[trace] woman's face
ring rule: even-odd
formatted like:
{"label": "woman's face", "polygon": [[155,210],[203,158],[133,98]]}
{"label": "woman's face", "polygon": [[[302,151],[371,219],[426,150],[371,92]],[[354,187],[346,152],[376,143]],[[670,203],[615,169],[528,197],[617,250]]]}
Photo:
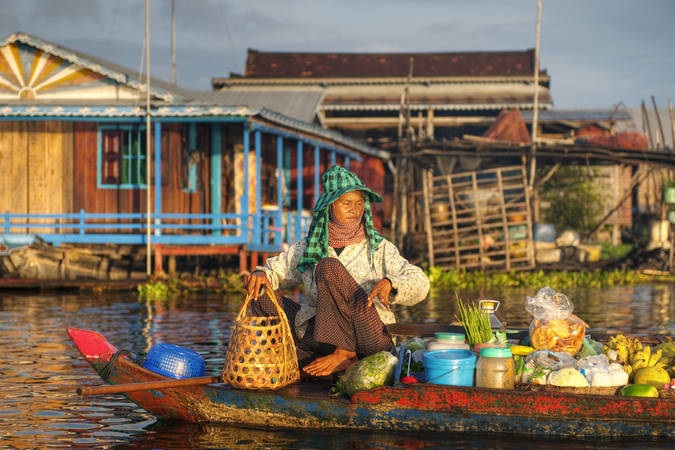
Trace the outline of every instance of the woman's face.
{"label": "woman's face", "polygon": [[365,205],[364,200],[364,195],[362,191],[357,190],[345,193],[331,204],[332,212],[332,216],[333,220],[339,223],[346,223],[360,220],[363,214]]}

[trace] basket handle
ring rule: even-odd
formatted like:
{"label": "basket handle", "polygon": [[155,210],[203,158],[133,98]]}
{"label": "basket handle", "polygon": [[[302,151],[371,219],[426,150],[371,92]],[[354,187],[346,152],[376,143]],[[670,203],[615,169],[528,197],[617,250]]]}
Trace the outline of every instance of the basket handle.
{"label": "basket handle", "polygon": [[[267,295],[273,304],[284,325],[284,326],[288,327],[288,320],[285,313],[272,289],[264,289]],[[242,320],[246,317],[246,313],[248,306],[253,299],[253,297],[251,294],[247,293],[245,300],[241,308],[237,317],[237,321]]]}

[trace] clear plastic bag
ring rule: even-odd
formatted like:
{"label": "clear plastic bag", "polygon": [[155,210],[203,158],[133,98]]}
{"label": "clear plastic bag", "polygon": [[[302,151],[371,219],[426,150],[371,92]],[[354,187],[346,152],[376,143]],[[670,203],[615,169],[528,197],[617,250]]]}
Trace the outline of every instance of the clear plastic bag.
{"label": "clear plastic bag", "polygon": [[549,287],[544,287],[533,297],[527,297],[526,304],[526,310],[534,316],[529,327],[530,338],[532,345],[536,350],[545,349],[557,352],[565,352],[573,356],[578,352],[582,345],[586,330],[587,324],[577,316],[573,314],[573,305],[566,295],[558,292]]}
{"label": "clear plastic bag", "polygon": [[363,358],[349,368],[340,378],[337,383],[338,392],[351,396],[357,391],[369,389],[380,386],[389,385],[393,384],[395,369],[399,359],[388,351],[382,351],[364,358]]}

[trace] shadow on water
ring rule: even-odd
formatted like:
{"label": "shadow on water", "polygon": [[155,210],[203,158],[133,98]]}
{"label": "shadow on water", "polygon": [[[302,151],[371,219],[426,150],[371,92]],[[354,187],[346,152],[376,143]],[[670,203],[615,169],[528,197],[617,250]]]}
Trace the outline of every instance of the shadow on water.
{"label": "shadow on water", "polygon": [[[205,356],[208,375],[220,374],[231,326],[243,299],[238,296],[201,296],[163,301],[139,301],[134,293],[72,294],[10,294],[0,292],[0,387],[2,394],[0,413],[1,446],[8,448],[137,448],[170,449],[233,448],[308,449],[341,448],[368,449],[499,448],[583,449],[588,448],[672,448],[672,442],[603,442],[539,440],[528,438],[495,439],[489,436],[332,432],[260,431],[220,425],[158,422],[154,417],[119,395],[82,398],[75,393],[78,386],[102,384],[100,380],[70,341],[66,333],[68,327],[88,328],[101,332],[120,349],[130,350],[140,361],[154,343],[167,342],[192,348]],[[659,284],[566,292],[575,305],[575,312],[591,326],[591,330],[640,334],[675,331],[673,284]],[[511,327],[526,327],[531,319],[524,309],[525,296],[537,294],[535,290],[512,290],[496,292],[452,292],[434,291],[427,301],[408,309],[398,311],[401,322],[454,322],[456,294],[463,299],[493,298],[502,301],[497,315]]]}

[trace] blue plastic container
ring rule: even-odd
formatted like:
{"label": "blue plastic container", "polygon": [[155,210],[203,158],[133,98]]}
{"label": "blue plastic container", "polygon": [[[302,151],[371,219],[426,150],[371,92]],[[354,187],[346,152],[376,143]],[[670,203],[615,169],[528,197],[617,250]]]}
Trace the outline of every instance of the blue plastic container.
{"label": "blue plastic container", "polygon": [[553,243],[555,240],[555,228],[553,224],[535,223],[533,233],[534,241],[540,242],[544,242]]}
{"label": "blue plastic container", "polygon": [[474,371],[477,359],[476,354],[468,350],[451,349],[428,351],[423,354],[423,364],[425,372],[425,380],[427,383],[436,384],[462,386],[473,386],[474,378]]}
{"label": "blue plastic container", "polygon": [[516,226],[512,226],[508,227],[509,240],[510,239],[515,240],[526,239],[527,237],[527,226],[525,225],[514,225]]}
{"label": "blue plastic container", "polygon": [[143,367],[154,372],[170,378],[179,379],[205,376],[205,362],[203,357],[196,352],[192,350],[172,344],[164,343],[154,344],[149,351],[143,364]]}

